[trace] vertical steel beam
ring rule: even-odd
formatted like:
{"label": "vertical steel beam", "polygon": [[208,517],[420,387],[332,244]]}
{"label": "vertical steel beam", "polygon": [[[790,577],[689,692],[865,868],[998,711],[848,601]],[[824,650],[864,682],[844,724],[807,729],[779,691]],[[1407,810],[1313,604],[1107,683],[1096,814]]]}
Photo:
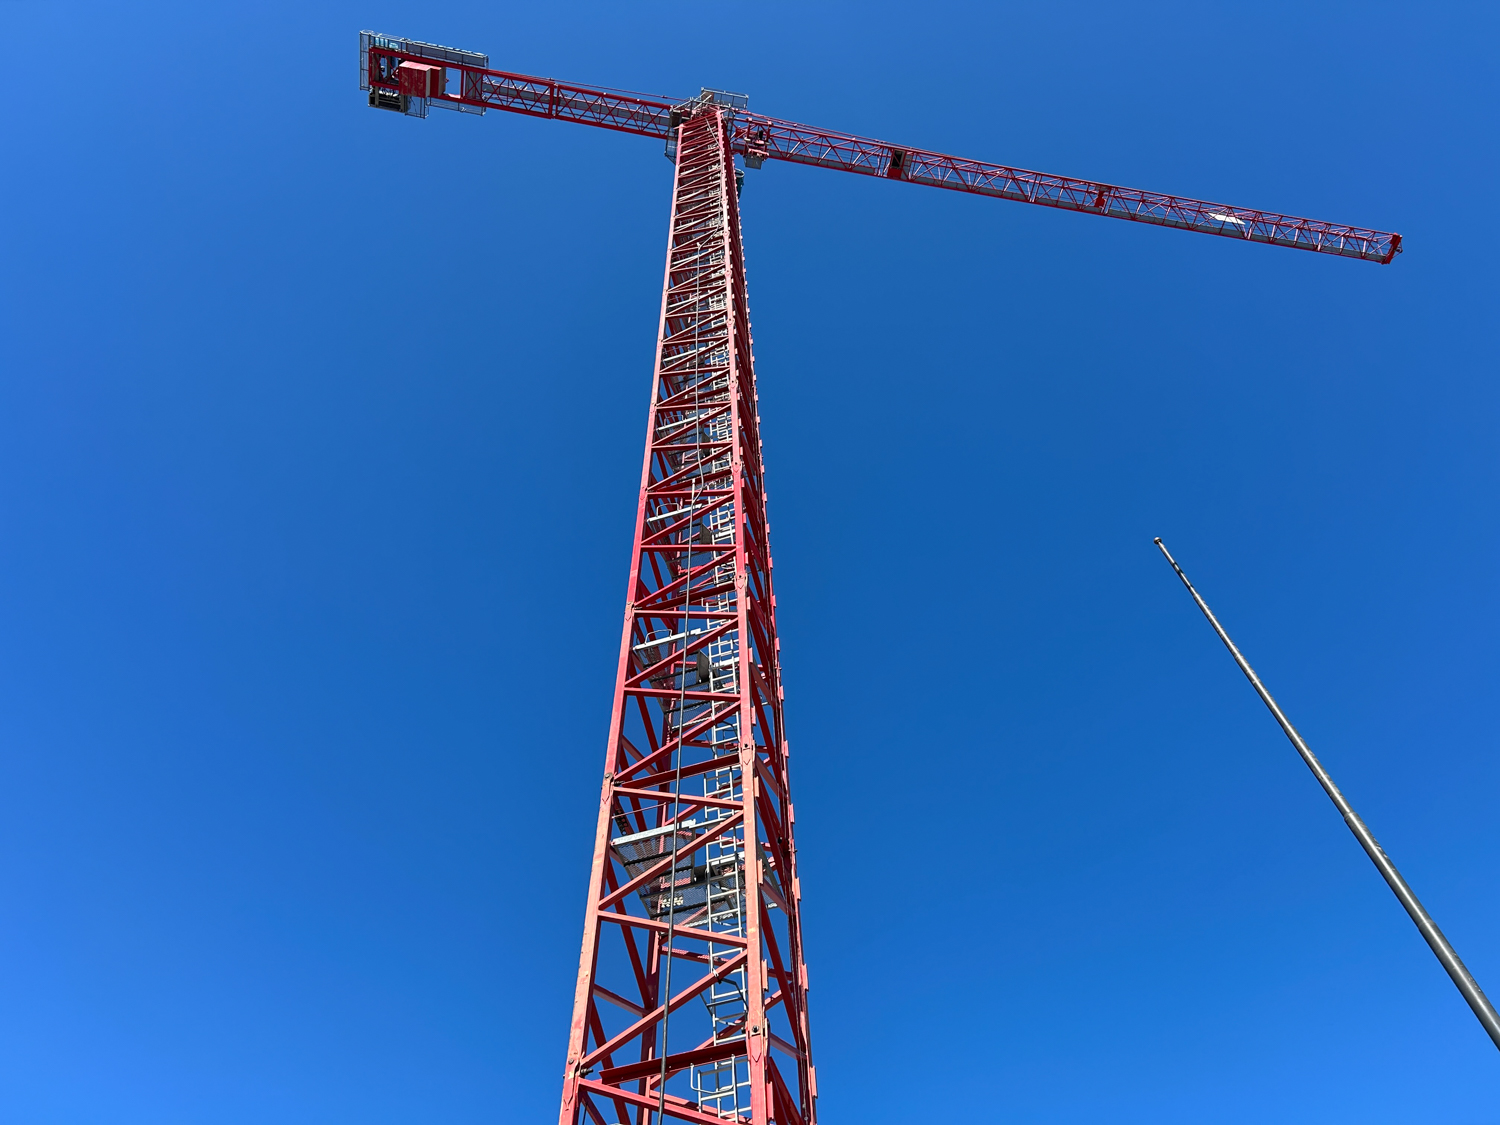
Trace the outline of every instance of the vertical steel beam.
{"label": "vertical steel beam", "polygon": [[659,1120],[811,1125],[817,1120],[802,938],[762,453],[729,112],[706,97],[689,108],[677,130],[675,176],[660,326],[633,550],[560,1113],[560,1125],[658,1125]]}

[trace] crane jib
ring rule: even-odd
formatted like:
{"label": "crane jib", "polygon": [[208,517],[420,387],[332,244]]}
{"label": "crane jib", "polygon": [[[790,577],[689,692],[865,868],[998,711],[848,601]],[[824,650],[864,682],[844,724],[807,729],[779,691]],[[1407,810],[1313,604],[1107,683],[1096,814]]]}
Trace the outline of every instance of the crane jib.
{"label": "crane jib", "polygon": [[[1403,249],[1400,234],[1129,188],[963,158],[807,126],[749,113],[742,95],[732,95],[733,149],[751,169],[775,159],[1137,222],[1387,264]],[[368,91],[370,106],[424,117],[431,106],[480,113],[490,109],[568,121],[672,141],[676,128],[699,107],[711,104],[726,108],[724,97],[708,90],[695,99],[675,100],[490,69],[485,55],[365,32],[361,34],[361,88]]]}

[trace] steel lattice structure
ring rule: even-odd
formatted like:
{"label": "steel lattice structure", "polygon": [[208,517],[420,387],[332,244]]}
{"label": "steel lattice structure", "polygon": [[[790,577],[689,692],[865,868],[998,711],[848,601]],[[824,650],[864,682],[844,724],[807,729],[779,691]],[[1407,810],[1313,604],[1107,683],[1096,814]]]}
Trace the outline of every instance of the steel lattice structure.
{"label": "steel lattice structure", "polygon": [[676,163],[665,280],[642,479],[564,1080],[560,1125],[658,1125],[667,1119],[709,1125],[815,1125],[817,1111],[803,943],[761,440],[740,226],[738,157],[748,168],[782,160],[1383,263],[1401,251],[1399,235],[1048,175],[820,130],[751,114],[744,96],[706,90],[694,100],[674,101],[492,70],[483,55],[365,32],[360,35],[360,80],[372,106],[422,117],[432,105],[476,113],[499,109],[661,138]]}
{"label": "steel lattice structure", "polygon": [[[605,1123],[599,1104],[611,1105],[622,1123],[657,1108],[680,1120],[814,1122],[812,1071],[774,603],[752,351],[728,117],[709,102],[680,126],[661,326],[625,618],[568,1056],[561,1120]],[[781,1066],[770,1055],[771,1044],[784,1053]]]}
{"label": "steel lattice structure", "polygon": [[[963,158],[751,114],[741,100],[732,123],[731,148],[753,169],[768,159],[800,163],[1120,219],[1389,264],[1403,248],[1399,234],[1199,200]],[[479,112],[493,109],[596,126],[669,140],[690,103],[488,69],[488,57],[364,33],[361,46],[362,88],[370,89],[372,106],[385,94],[389,107],[424,117],[430,105]],[[381,59],[389,64],[382,88]]]}

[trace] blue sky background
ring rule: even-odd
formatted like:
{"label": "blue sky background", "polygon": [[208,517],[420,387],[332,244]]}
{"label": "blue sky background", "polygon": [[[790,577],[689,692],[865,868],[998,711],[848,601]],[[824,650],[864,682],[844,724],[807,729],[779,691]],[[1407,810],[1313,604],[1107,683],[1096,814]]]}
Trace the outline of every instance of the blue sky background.
{"label": "blue sky background", "polygon": [[411,120],[367,110],[355,82],[360,27],[488,51],[496,66],[672,95],[725,86],[769,114],[1030,167],[1402,232],[1408,252],[1385,268],[782,165],[748,173],[743,206],[767,454],[823,1121],[1028,1123],[1500,1122],[1500,1057],[1150,543],[1163,536],[1491,993],[1500,996],[1496,450],[1496,17],[1493,5],[568,5],[431,4],[77,5],[5,0],[7,98],[0,293],[0,1120],[39,1125],[551,1122],[555,1117],[640,461],[672,170],[655,141],[502,115]]}

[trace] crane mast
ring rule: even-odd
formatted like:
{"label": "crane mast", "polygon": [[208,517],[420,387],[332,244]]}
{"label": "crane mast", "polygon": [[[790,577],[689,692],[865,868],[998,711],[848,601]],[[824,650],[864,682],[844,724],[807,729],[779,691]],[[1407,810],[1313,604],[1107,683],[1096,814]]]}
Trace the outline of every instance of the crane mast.
{"label": "crane mast", "polygon": [[651,1113],[688,1121],[812,1122],[816,1120],[797,877],[762,453],[728,114],[710,100],[680,123],[656,369],[569,1048],[561,1120],[567,1125],[610,1105],[621,1122],[650,1120]]}
{"label": "crane mast", "polygon": [[641,483],[562,1092],[559,1125],[658,1125],[669,1120],[709,1125],[816,1125],[818,1088],[812,1053],[801,913],[764,468],[738,202],[742,170],[781,160],[1388,264],[1402,248],[1399,235],[1037,173],[802,126],[750,113],[745,96],[706,89],[693,99],[670,100],[494,70],[484,54],[361,32],[360,81],[372,107],[424,118],[432,106],[477,114],[493,109],[580,123],[661,139],[675,164],[667,256]]}

